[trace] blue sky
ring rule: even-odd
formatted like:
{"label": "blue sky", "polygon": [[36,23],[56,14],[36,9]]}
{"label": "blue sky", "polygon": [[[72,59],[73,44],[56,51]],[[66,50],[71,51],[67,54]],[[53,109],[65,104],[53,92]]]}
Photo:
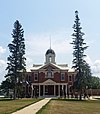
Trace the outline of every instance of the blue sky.
{"label": "blue sky", "polygon": [[56,54],[56,62],[59,63],[68,63],[71,68],[72,64],[72,47],[70,44],[71,40],[72,42],[72,38],[71,34],[73,33],[72,25],[73,26],[75,18],[75,10],[79,10],[79,15],[82,28],[82,30],[85,34],[84,38],[86,43],[90,46],[89,47],[86,52],[87,56],[86,61],[90,64],[92,71],[93,75],[98,76],[100,77],[100,52],[99,54],[100,45],[100,0],[82,0],[30,0],[4,0],[0,1],[0,82],[5,79],[4,78],[5,71],[7,59],[9,52],[7,45],[12,42],[11,32],[12,34],[13,25],[16,20],[19,20],[23,27],[25,34],[24,33],[26,48],[27,68],[32,67],[32,64],[37,63],[37,64],[46,62],[45,61],[45,55],[46,51],[50,46],[50,36],[51,34],[52,48]]}

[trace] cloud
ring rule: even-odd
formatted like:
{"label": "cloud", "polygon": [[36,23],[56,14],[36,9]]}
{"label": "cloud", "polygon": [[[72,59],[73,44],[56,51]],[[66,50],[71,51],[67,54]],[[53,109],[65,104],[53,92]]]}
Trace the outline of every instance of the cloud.
{"label": "cloud", "polygon": [[97,76],[100,77],[100,60],[96,60],[93,62],[89,56],[88,54],[87,57],[85,59],[90,66],[91,68],[92,74],[93,76]]}
{"label": "cloud", "polygon": [[93,66],[93,63],[90,57],[89,56],[88,54],[85,58],[85,61],[91,66]]}
{"label": "cloud", "polygon": [[92,68],[92,70],[94,74],[95,75],[100,77],[100,60],[96,60],[93,65]]}
{"label": "cloud", "polygon": [[3,79],[4,81],[4,77],[6,70],[5,72],[6,65],[6,61],[2,60],[0,60],[0,83],[1,83]]}
{"label": "cloud", "polygon": [[4,49],[1,45],[0,47],[0,53],[5,53],[6,49]]}
{"label": "cloud", "polygon": [[4,60],[0,60],[0,68],[3,68],[5,66],[6,62]]}
{"label": "cloud", "polygon": [[3,59],[5,59],[5,55],[6,49],[1,46],[0,47],[0,83],[1,83],[3,79],[4,81],[4,77],[6,70],[5,72],[6,66],[6,61]]}
{"label": "cloud", "polygon": [[[32,66],[33,63],[43,63],[45,62],[44,58],[45,60],[45,55],[46,51],[50,48],[50,33],[41,33],[39,34],[31,34],[27,36],[26,41],[26,54],[27,62],[27,66],[31,66],[30,65]],[[70,35],[69,31],[65,31],[65,30],[63,31],[57,31],[54,33],[52,33],[51,38],[51,48],[55,51],[56,55],[60,58],[63,54],[63,57],[64,57],[68,58],[66,57],[70,54],[68,53],[72,53],[72,45],[70,43],[72,38],[68,36],[70,36]],[[63,63],[63,58],[62,60]],[[66,33],[68,32],[68,34]]]}

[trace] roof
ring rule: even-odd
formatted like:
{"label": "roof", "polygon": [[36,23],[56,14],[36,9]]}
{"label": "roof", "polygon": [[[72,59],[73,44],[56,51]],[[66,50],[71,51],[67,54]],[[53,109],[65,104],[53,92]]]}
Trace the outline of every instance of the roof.
{"label": "roof", "polygon": [[54,50],[50,49],[48,49],[46,53],[46,55],[50,54],[48,53],[55,54]]}
{"label": "roof", "polygon": [[69,65],[65,64],[62,64],[58,65],[53,63],[48,63],[50,64],[37,65],[33,65],[32,69],[31,67],[30,70],[31,71],[37,70],[44,69],[50,65],[56,68],[57,69],[61,70],[65,70],[69,72],[75,72],[75,70],[67,66]]}

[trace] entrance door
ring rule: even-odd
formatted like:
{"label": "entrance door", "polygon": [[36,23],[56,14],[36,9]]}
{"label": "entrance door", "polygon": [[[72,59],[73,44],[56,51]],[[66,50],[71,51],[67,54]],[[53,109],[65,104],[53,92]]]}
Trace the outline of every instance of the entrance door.
{"label": "entrance door", "polygon": [[46,85],[45,88],[45,95],[54,95],[54,85]]}

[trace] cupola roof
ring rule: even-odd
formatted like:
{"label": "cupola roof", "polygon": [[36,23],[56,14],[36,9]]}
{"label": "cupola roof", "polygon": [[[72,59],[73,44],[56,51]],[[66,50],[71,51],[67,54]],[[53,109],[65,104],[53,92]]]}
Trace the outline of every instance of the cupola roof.
{"label": "cupola roof", "polygon": [[50,54],[50,53],[55,55],[54,49],[53,51],[51,48],[47,50],[46,55]]}

